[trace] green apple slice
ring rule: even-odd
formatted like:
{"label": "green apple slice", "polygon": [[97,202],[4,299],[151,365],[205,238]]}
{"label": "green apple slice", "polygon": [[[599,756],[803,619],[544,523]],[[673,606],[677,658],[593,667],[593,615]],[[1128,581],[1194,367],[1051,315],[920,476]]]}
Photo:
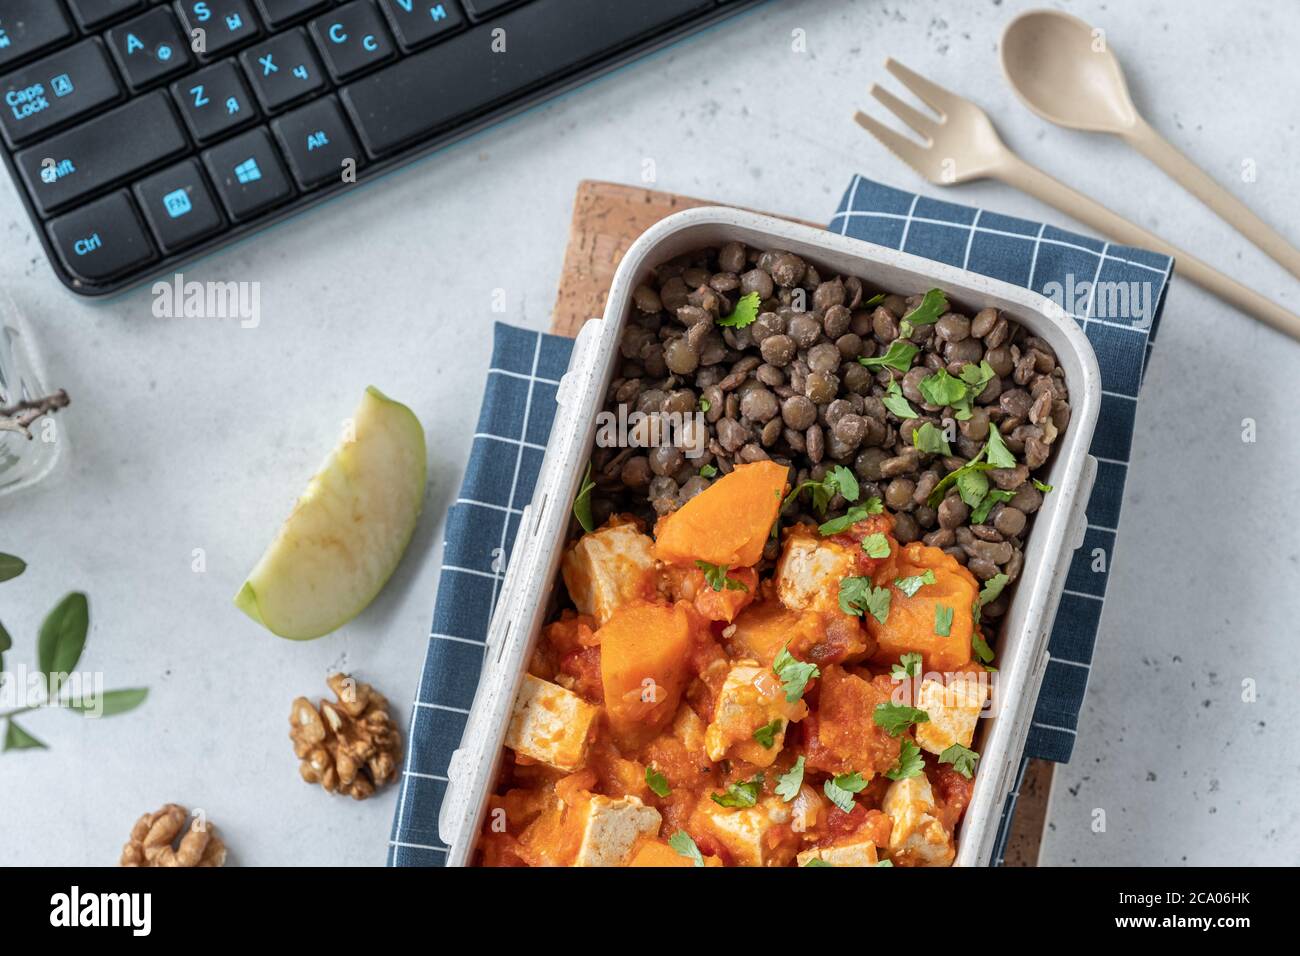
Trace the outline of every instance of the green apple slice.
{"label": "green apple slice", "polygon": [[294,509],[233,600],[237,607],[276,635],[295,640],[315,639],[339,628],[364,610],[383,588],[407,548],[421,509],[426,481],[426,448],[423,427],[410,409],[369,386],[346,437],[336,446],[296,503]]}

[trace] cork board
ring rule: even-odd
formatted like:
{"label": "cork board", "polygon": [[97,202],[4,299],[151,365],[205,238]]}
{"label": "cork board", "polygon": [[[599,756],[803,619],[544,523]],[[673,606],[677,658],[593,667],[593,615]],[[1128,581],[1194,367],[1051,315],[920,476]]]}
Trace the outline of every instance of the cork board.
{"label": "cork board", "polygon": [[[668,216],[686,209],[720,203],[640,188],[596,181],[583,181],[579,183],[551,326],[553,333],[573,337],[588,318],[603,315],[607,293],[620,260],[630,246],[646,229]],[[1004,856],[1007,866],[1036,866],[1054,765],[1045,761],[1031,761],[1020,787],[1014,827]]]}

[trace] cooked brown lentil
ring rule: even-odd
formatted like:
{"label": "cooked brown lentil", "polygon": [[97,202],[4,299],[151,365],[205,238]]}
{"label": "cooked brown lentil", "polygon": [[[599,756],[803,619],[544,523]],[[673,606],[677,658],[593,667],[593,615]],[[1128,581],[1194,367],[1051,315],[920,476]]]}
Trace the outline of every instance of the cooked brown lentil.
{"label": "cooked brown lentil", "polygon": [[[907,370],[862,365],[858,359],[883,356],[904,330],[902,319],[922,302],[923,294],[873,296],[858,277],[828,276],[790,251],[753,249],[732,242],[678,257],[662,265],[632,295],[633,306],[621,345],[622,361],[606,398],[611,411],[622,405],[650,414],[703,411],[708,431],[703,456],[691,460],[672,447],[597,448],[594,458],[593,516],[600,522],[615,511],[633,511],[649,520],[673,510],[740,464],[769,458],[789,466],[791,483],[823,478],[835,465],[850,467],[860,482],[862,500],[879,497],[894,516],[896,539],[943,548],[984,582],[1002,572],[1013,582],[1022,570],[1024,541],[1043,496],[1031,476],[1048,461],[1053,444],[1070,422],[1070,406],[1063,373],[1049,344],[989,307],[969,316],[950,309],[929,324],[913,324],[908,339],[920,349]],[[981,452],[995,424],[1017,465],[983,472],[992,488],[1012,495],[979,513],[952,487],[933,508],[928,501],[943,477]],[[952,376],[985,361],[993,375],[965,409],[929,404],[922,384],[941,370]],[[826,515],[814,514],[806,491],[788,508],[783,521],[817,523],[844,511],[848,503],[835,494]],[[719,327],[718,318],[732,313],[741,297],[753,293],[760,299],[758,318],[745,328]],[[913,437],[926,421],[948,436],[952,455],[921,452]],[[894,382],[918,417],[902,418],[884,402]],[[1010,587],[982,610],[985,617],[998,618],[1008,607]],[[771,542],[764,560],[775,559],[778,544]]]}

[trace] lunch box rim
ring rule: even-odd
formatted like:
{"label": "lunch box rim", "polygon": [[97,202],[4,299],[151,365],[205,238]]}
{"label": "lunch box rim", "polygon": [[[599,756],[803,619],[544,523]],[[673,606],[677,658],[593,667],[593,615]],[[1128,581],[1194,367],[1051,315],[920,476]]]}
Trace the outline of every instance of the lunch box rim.
{"label": "lunch box rim", "polygon": [[998,716],[982,721],[976,741],[982,757],[971,802],[958,829],[956,865],[988,865],[1004,804],[1017,779],[1020,760],[1048,657],[1048,640],[1072,555],[1082,543],[1087,526],[1085,510],[1097,467],[1088,451],[1101,404],[1101,380],[1096,358],[1084,331],[1056,303],[1028,289],[932,260],[811,226],[733,208],[709,206],[680,211],[649,228],[626,250],[613,278],[602,318],[586,321],[576,340],[568,368],[556,390],[556,415],[531,503],[524,508],[486,643],[482,674],[460,745],[451,758],[438,828],[451,866],[470,864],[501,762],[504,739],[516,695],[549,606],[571,520],[570,505],[584,477],[599,412],[620,358],[619,343],[634,289],[654,266],[693,249],[735,240],[757,248],[788,249],[811,261],[886,289],[915,293],[938,286],[968,312],[993,305],[1048,342],[1066,373],[1072,417],[1054,452],[1047,477],[1054,487],[1037,514],[1014,599],[999,627]]}

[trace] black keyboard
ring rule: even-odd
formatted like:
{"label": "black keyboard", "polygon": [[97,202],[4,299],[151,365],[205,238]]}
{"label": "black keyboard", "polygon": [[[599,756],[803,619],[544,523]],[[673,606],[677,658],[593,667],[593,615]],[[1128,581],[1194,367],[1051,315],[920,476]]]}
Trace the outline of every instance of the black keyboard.
{"label": "black keyboard", "polygon": [[57,275],[79,295],[103,295],[138,283],[430,152],[761,0],[136,0],[0,0],[0,135],[6,162]]}

